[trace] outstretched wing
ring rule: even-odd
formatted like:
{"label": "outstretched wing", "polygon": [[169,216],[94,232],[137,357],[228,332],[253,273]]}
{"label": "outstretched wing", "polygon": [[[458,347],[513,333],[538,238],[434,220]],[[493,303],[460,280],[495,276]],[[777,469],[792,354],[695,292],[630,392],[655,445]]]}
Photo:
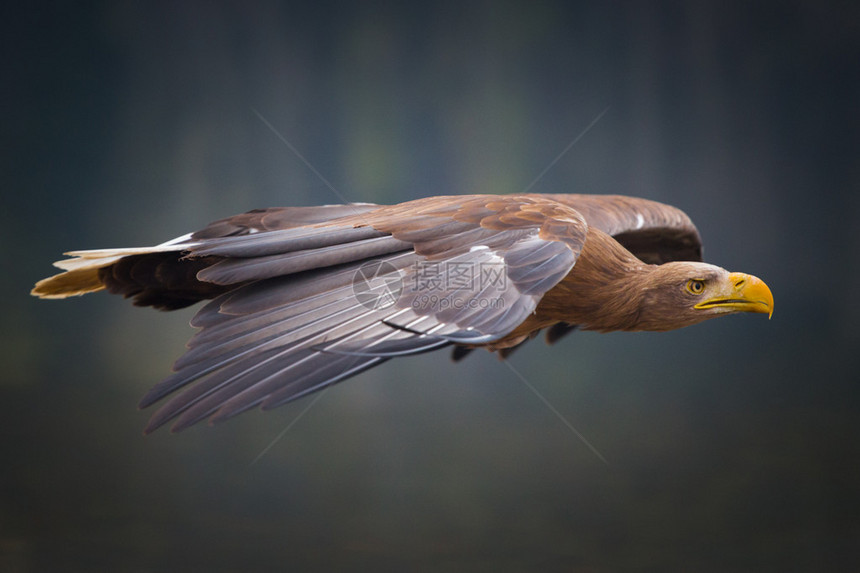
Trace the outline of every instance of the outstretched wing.
{"label": "outstretched wing", "polygon": [[572,269],[584,243],[588,224],[577,210],[542,196],[458,196],[429,198],[393,206],[372,208],[318,224],[211,238],[197,233],[187,250],[186,258],[213,262],[197,273],[197,279],[229,289],[202,308],[191,323],[202,329],[189,341],[189,350],[174,365],[175,373],[152,389],[140,403],[143,408],[178,390],[154,415],[147,432],[175,419],[174,431],[209,417],[218,422],[254,406],[270,409],[344,379],[395,356],[422,352],[450,344],[482,344],[503,338],[533,312],[540,298]]}
{"label": "outstretched wing", "polygon": [[557,195],[543,195],[575,209],[586,219],[588,225],[607,233],[642,261],[651,264],[660,264],[672,261],[702,261],[702,242],[697,229],[686,213],[675,207],[646,199],[617,195],[593,195],[559,194]]}

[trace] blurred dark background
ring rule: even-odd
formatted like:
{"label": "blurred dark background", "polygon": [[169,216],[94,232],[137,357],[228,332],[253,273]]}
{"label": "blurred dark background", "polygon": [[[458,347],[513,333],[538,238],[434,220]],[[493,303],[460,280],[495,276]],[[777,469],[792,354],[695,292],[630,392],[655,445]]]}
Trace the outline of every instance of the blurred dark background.
{"label": "blurred dark background", "polygon": [[[860,12],[852,2],[544,3],[250,3],[37,3],[2,9],[2,150],[0,390],[0,568],[4,571],[403,571],[860,571],[860,391],[858,385],[860,150]],[[604,465],[496,357],[481,352],[454,366],[443,352],[395,361],[332,389],[256,462],[258,455],[308,406],[308,399],[266,414],[251,412],[223,425],[141,437],[148,414],[135,403],[182,352],[193,310],[160,314],[103,294],[62,302],[36,300],[26,294],[66,249],[151,245],[253,207],[341,202],[256,114],[262,116],[349,201],[396,202],[433,194],[519,193],[608,106],[607,114],[531,189],[536,192],[626,193],[671,203],[687,211],[700,227],[710,262],[763,277],[776,295],[775,317],[736,316],[665,334],[573,334],[551,349],[536,340],[512,357],[512,363],[610,462]]]}

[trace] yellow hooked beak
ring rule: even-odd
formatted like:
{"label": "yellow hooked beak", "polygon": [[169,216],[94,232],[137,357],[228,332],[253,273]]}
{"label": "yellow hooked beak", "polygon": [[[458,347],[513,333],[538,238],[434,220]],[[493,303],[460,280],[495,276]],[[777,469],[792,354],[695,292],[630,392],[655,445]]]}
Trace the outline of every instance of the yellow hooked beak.
{"label": "yellow hooked beak", "polygon": [[716,290],[711,297],[695,305],[696,309],[722,308],[728,311],[766,313],[771,317],[773,312],[774,303],[772,294],[768,286],[760,279],[754,276],[743,273],[733,272],[728,275],[728,282]]}

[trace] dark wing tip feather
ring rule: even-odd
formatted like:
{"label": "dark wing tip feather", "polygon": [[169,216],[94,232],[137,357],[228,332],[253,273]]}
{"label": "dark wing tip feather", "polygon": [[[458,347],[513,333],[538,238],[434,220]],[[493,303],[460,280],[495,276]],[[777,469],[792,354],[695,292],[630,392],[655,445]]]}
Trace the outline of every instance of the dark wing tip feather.
{"label": "dark wing tip feather", "polygon": [[574,208],[581,213],[589,225],[610,235],[637,257],[649,264],[660,264],[672,261],[702,261],[702,240],[696,227],[688,215],[676,207],[646,199],[617,195],[592,195],[560,194],[546,196]]}
{"label": "dark wing tip feather", "polygon": [[454,363],[459,362],[472,353],[475,349],[474,347],[470,347],[457,345],[453,347],[451,355],[451,359]]}
{"label": "dark wing tip feather", "polygon": [[560,339],[578,328],[578,325],[567,324],[563,322],[559,322],[548,328],[546,332],[546,340],[547,344],[552,345]]}

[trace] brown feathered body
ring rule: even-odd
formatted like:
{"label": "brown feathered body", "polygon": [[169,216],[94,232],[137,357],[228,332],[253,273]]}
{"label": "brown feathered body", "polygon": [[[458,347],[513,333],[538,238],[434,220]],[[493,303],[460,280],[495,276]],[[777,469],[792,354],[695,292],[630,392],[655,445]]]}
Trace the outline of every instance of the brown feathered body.
{"label": "brown feathered body", "polygon": [[201,329],[189,342],[189,351],[174,364],[175,373],[154,388],[142,401],[143,406],[173,395],[152,418],[148,431],[174,419],[179,430],[209,416],[217,422],[254,406],[273,407],[320,389],[394,357],[454,345],[456,359],[481,346],[505,355],[544,328],[550,343],[577,327],[592,330],[669,330],[736,309],[740,295],[720,295],[704,306],[698,288],[739,290],[744,282],[718,267],[701,263],[701,240],[693,223],[679,209],[651,201],[621,196],[558,195],[474,196],[429,197],[393,206],[362,204],[256,210],[215,222],[200,231],[154,247],[75,252],[76,258],[56,264],[67,271],[38,283],[32,294],[48,298],[62,298],[103,289],[135,299],[135,304],[169,310],[210,299],[191,322]]}

